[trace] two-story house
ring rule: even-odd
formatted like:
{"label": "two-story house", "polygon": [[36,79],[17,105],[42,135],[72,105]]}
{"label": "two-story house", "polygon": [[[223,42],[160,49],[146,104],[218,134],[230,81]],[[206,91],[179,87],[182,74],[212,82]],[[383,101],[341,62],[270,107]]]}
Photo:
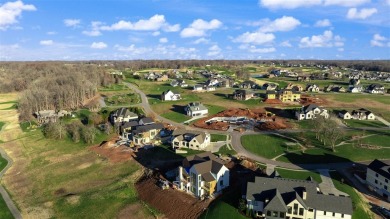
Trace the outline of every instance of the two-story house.
{"label": "two-story house", "polygon": [[208,146],[210,145],[211,138],[209,133],[205,132],[190,131],[184,132],[181,130],[175,130],[172,134],[172,141],[171,139],[172,145],[172,147],[175,151],[175,149],[186,148],[194,150],[203,150]]}
{"label": "two-story house", "polygon": [[160,132],[164,127],[165,126],[161,123],[149,123],[142,125],[141,121],[139,121],[140,125],[134,127],[131,131],[132,138],[134,145],[142,145],[152,143],[154,139],[158,136]]}
{"label": "two-story house", "polygon": [[201,198],[206,196],[213,197],[219,194],[221,194],[223,189],[227,188],[230,184],[230,172],[228,168],[224,165],[224,161],[220,159],[210,152],[205,152],[203,153],[186,157],[182,162],[182,166],[179,166],[177,172],[176,181],[172,182],[177,186],[178,189],[185,191],[194,195]]}
{"label": "two-story house", "polygon": [[376,159],[370,163],[367,168],[366,178],[366,182],[369,188],[385,198],[388,201],[390,201],[390,163],[388,162],[386,163]]}
{"label": "two-story house", "polygon": [[246,201],[246,206],[249,212],[250,210],[257,217],[268,219],[280,219],[284,218],[295,219],[328,219],[332,218],[341,219],[351,219],[353,211],[352,202],[349,197],[322,194],[319,188],[318,183],[314,181],[279,178],[256,177],[254,182],[248,182],[243,197]]}
{"label": "two-story house", "polygon": [[370,111],[363,108],[361,108],[357,110],[353,110],[351,113],[351,119],[362,120],[375,120],[375,115]]}
{"label": "two-story house", "polygon": [[300,100],[301,96],[300,92],[294,91],[291,89],[283,89],[279,91],[278,91],[277,95],[277,99],[281,100],[283,102],[292,101],[296,101]]}
{"label": "two-story house", "polygon": [[232,95],[233,99],[238,100],[246,100],[250,99],[254,97],[254,93],[253,92],[249,90],[239,89],[240,90],[235,90]]}
{"label": "two-story house", "polygon": [[296,111],[296,118],[299,120],[313,119],[317,117],[318,116],[322,116],[327,119],[328,117],[329,119],[329,114],[327,110],[314,104],[311,104],[304,106],[299,110]]}
{"label": "two-story house", "polygon": [[201,116],[206,115],[208,114],[208,110],[202,103],[198,102],[190,102],[185,108],[186,115],[194,117],[195,116]]}
{"label": "two-story house", "polygon": [[168,91],[164,91],[161,96],[161,100],[166,101],[174,101],[179,100],[181,99],[181,95],[177,92],[176,91],[166,90]]}
{"label": "two-story house", "polygon": [[127,108],[122,107],[112,112],[110,116],[110,120],[112,124],[118,123],[127,122],[134,120],[138,120],[138,116],[137,114],[132,112]]}
{"label": "two-story house", "polygon": [[319,92],[320,89],[319,89],[318,85],[314,84],[308,84],[306,88],[306,91],[309,92]]}
{"label": "two-story house", "polygon": [[369,93],[376,94],[383,94],[385,93],[385,89],[383,85],[377,84],[371,84],[367,87],[366,91]]}
{"label": "two-story house", "polygon": [[248,80],[243,82],[239,85],[240,88],[247,89],[257,89],[259,87],[258,84],[257,84],[253,81]]}

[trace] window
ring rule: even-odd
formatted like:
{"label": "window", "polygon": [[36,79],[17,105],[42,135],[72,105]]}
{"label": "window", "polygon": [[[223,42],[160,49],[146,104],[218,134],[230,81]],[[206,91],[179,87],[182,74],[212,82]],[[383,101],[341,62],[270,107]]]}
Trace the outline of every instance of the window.
{"label": "window", "polygon": [[277,211],[273,211],[272,213],[272,217],[278,217],[278,212]]}
{"label": "window", "polygon": [[313,212],[315,210],[313,209],[308,209],[309,212]]}
{"label": "window", "polygon": [[223,186],[223,180],[220,181],[220,186]]}
{"label": "window", "polygon": [[326,211],[324,211],[324,215],[326,215]]}
{"label": "window", "polygon": [[378,184],[378,180],[375,180],[375,184]]}
{"label": "window", "polygon": [[378,173],[376,173],[375,176],[378,177]]}
{"label": "window", "polygon": [[388,183],[389,182],[388,179],[385,179],[385,182]]}
{"label": "window", "polygon": [[271,216],[271,211],[267,211],[267,216]]}
{"label": "window", "polygon": [[280,218],[284,218],[285,217],[285,213],[284,212],[280,212]]}
{"label": "window", "polygon": [[387,190],[388,186],[387,188],[387,185],[384,185],[384,189]]}
{"label": "window", "polygon": [[333,211],[332,216],[335,217],[335,212],[334,213]]}
{"label": "window", "polygon": [[304,209],[303,208],[299,208],[299,215],[303,216],[304,214]]}
{"label": "window", "polygon": [[344,218],[344,214],[341,214],[341,218]]}
{"label": "window", "polygon": [[298,214],[298,204],[294,204],[294,207],[293,214],[296,215]]}
{"label": "window", "polygon": [[288,206],[288,214],[291,214],[292,212],[292,207],[290,206]]}

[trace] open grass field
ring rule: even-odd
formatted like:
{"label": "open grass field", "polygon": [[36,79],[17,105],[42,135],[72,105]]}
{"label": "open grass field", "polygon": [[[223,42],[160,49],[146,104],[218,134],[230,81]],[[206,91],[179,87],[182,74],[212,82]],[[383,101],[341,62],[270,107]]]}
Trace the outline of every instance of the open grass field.
{"label": "open grass field", "polygon": [[229,156],[230,155],[234,155],[238,153],[233,149],[230,149],[226,146],[228,145],[223,145],[225,146],[222,146],[216,154],[218,155],[219,154],[225,155]]}
{"label": "open grass field", "polygon": [[315,172],[307,171],[297,171],[289,170],[278,168],[276,168],[281,177],[286,178],[293,179],[306,180],[310,177],[312,177],[316,182],[321,183],[322,181],[319,173]]}
{"label": "open grass field", "polygon": [[286,143],[295,143],[287,139],[275,135],[271,135],[259,134],[257,135],[245,135],[241,137],[241,142],[244,148],[245,148],[249,151],[258,155],[261,156],[268,158],[273,158],[283,153],[288,150],[295,150],[297,146],[289,146],[288,148]]}
{"label": "open grass field", "polygon": [[381,122],[376,120],[374,121],[355,120],[343,120],[343,123],[347,125],[349,127],[355,128],[364,127],[377,127],[379,128],[383,127],[387,127]]}
{"label": "open grass field", "polygon": [[165,113],[161,114],[162,117],[166,118],[175,122],[181,123],[186,121],[190,119],[191,119],[191,117],[186,115],[183,113],[178,112],[174,111],[172,111]]}
{"label": "open grass field", "polygon": [[[5,219],[12,219],[13,217],[6,204],[1,195],[0,197],[0,218]],[[8,162],[0,155],[0,171],[2,171],[6,166]]]}
{"label": "open grass field", "polygon": [[[139,203],[134,184],[142,173],[142,168],[133,160],[120,163],[112,163],[88,149],[89,146],[83,143],[74,143],[69,140],[53,140],[44,138],[40,130],[23,132],[18,123],[16,110],[5,110],[0,116],[0,120],[8,123],[0,133],[0,138],[5,141],[0,146],[14,159],[14,164],[4,177],[2,181],[22,213],[23,218],[116,218],[123,208],[132,208],[131,214],[124,215],[124,218],[149,218],[153,216],[153,212]],[[98,135],[95,144],[105,139],[105,135]]]}
{"label": "open grass field", "polygon": [[211,134],[211,142],[224,141],[226,141],[226,135],[216,134]]}
{"label": "open grass field", "polygon": [[370,208],[369,204],[363,201],[361,197],[355,190],[353,187],[345,183],[341,183],[342,176],[337,172],[330,172],[330,176],[332,177],[333,181],[334,184],[337,189],[348,194],[349,194],[353,204],[354,210],[352,217],[352,219],[359,219],[374,218],[374,215],[370,212]]}
{"label": "open grass field", "polygon": [[247,218],[247,217],[241,214],[237,209],[239,200],[241,197],[241,192],[240,188],[235,190],[231,190],[227,193],[222,195],[222,197],[213,201],[210,205],[208,209],[202,214],[200,218],[203,219],[224,219],[228,218],[243,219]]}

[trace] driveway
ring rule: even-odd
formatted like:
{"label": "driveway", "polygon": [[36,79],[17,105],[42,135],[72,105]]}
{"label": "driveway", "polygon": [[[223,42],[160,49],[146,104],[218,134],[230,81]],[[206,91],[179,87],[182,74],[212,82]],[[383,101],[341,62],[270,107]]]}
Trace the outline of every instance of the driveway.
{"label": "driveway", "polygon": [[322,181],[319,185],[319,187],[322,193],[327,194],[327,195],[332,194],[336,196],[349,196],[349,195],[336,189],[331,178],[329,173],[329,169],[318,169],[318,171],[320,174],[321,179]]}

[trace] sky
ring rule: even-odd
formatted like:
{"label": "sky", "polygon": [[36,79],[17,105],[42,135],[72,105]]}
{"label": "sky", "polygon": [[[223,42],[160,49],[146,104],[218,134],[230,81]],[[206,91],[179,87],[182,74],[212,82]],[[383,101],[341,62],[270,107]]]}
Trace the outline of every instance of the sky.
{"label": "sky", "polygon": [[390,0],[110,0],[22,0],[9,1],[0,0],[0,61],[70,60],[88,60],[187,59],[252,59],[256,60],[275,59],[362,60],[371,59],[390,60]]}

